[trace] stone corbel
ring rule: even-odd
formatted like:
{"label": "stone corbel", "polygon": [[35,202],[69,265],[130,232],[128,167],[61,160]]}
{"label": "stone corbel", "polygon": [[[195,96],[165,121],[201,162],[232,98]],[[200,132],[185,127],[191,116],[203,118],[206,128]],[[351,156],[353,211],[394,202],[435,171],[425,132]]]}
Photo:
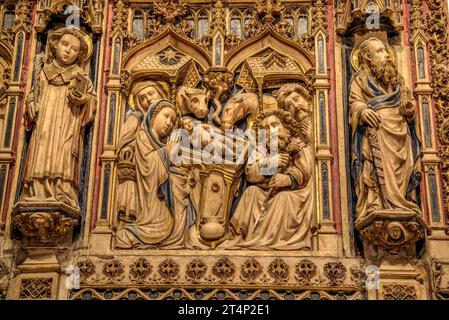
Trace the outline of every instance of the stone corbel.
{"label": "stone corbel", "polygon": [[365,259],[375,264],[387,261],[392,264],[406,263],[411,262],[417,257],[417,242],[425,238],[427,227],[421,216],[414,212],[410,211],[386,210],[376,210],[356,222],[355,227],[362,237],[363,242]]}
{"label": "stone corbel", "polygon": [[72,241],[74,228],[79,224],[80,215],[79,211],[64,204],[59,202],[51,203],[34,203],[18,202],[13,209],[13,213],[12,226],[13,230],[12,234],[14,239],[21,241],[23,248],[44,247],[67,247],[71,245]]}

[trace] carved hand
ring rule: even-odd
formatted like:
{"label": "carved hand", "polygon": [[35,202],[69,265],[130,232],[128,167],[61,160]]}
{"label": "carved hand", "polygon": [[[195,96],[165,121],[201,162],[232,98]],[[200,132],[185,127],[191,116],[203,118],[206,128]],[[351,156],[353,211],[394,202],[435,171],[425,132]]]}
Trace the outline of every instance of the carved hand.
{"label": "carved hand", "polygon": [[36,119],[38,111],[38,110],[34,102],[35,101],[30,101],[30,102],[26,104],[26,108],[25,112],[27,116],[30,120],[32,120]]}
{"label": "carved hand", "polygon": [[413,118],[413,117],[415,113],[415,106],[413,102],[411,101],[406,101],[403,103],[401,103],[400,110],[403,115],[408,118]]}
{"label": "carved hand", "polygon": [[376,128],[378,127],[379,123],[381,120],[379,115],[373,110],[369,108],[365,108],[361,113],[360,117],[362,122],[366,124],[371,127]]}
{"label": "carved hand", "polygon": [[272,168],[283,168],[288,166],[290,162],[290,156],[287,154],[283,153],[279,153],[269,159],[267,163],[267,167]]}
{"label": "carved hand", "polygon": [[87,103],[87,99],[86,95],[82,93],[75,89],[71,89],[68,93],[68,98],[71,104],[75,105],[76,106],[81,106]]}
{"label": "carved hand", "polygon": [[271,179],[268,185],[269,188],[276,188],[289,187],[292,185],[292,181],[289,175],[277,173]]}

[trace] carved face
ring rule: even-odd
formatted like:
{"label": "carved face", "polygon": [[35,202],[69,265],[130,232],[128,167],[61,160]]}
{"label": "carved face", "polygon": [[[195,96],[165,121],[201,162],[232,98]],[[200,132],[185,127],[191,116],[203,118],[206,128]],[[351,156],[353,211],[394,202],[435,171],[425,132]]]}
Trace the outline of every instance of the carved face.
{"label": "carved face", "polygon": [[148,86],[137,93],[137,97],[136,101],[139,108],[141,110],[145,112],[146,112],[153,101],[159,100],[163,98],[156,89],[152,86]]}
{"label": "carved face", "polygon": [[258,107],[258,99],[256,94],[252,93],[241,93],[243,94],[238,94],[233,97],[229,99],[225,106],[223,111],[222,122],[222,127],[226,129],[231,129],[236,122],[240,120],[251,111],[251,112]]}
{"label": "carved face", "polygon": [[286,143],[291,137],[291,133],[289,129],[285,127],[279,117],[275,115],[271,115],[262,120],[261,125],[262,129],[267,130],[267,144],[271,144],[271,139],[276,138],[277,134],[278,143],[278,147],[282,149],[286,147]]}
{"label": "carved face", "polygon": [[372,65],[379,66],[385,66],[387,62],[390,62],[389,53],[385,45],[382,41],[370,41],[368,48],[369,48],[369,57]]}
{"label": "carved face", "polygon": [[304,119],[308,116],[309,109],[309,105],[307,100],[301,95],[297,92],[293,92],[285,99],[284,103],[287,110],[288,111],[295,116],[298,121],[302,121]]}
{"label": "carved face", "polygon": [[367,52],[365,53],[365,57],[367,62],[372,76],[373,76],[382,84],[387,87],[395,86],[398,82],[398,70],[396,66],[392,60],[391,61],[390,55],[386,46],[382,41],[378,40],[372,40],[368,42]]}
{"label": "carved face", "polygon": [[78,57],[81,47],[81,43],[79,39],[73,35],[69,34],[64,34],[59,40],[55,47],[56,51],[56,59],[59,64],[64,65],[70,65],[74,63]]}
{"label": "carved face", "polygon": [[175,125],[176,121],[176,114],[173,109],[169,107],[165,107],[159,111],[153,119],[152,124],[152,132],[159,140],[163,140],[168,137],[171,133]]}
{"label": "carved face", "polygon": [[199,119],[203,119],[204,118],[208,115],[209,111],[208,106],[209,95],[206,90],[195,90],[192,92],[187,91],[187,94],[189,98],[190,102],[190,109],[193,114]]}

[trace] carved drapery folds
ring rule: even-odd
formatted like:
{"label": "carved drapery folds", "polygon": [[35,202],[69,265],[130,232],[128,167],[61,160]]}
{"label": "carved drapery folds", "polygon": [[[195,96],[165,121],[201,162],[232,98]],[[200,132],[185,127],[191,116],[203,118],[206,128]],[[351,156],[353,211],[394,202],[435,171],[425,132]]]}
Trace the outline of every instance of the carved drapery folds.
{"label": "carved drapery folds", "polygon": [[[240,20],[240,39],[234,47],[229,46],[228,38],[236,29],[228,30],[227,10],[232,10],[220,0],[207,10],[182,1],[155,2],[150,6],[141,8],[130,1],[119,1],[114,2],[111,41],[112,53],[108,95],[109,106],[107,116],[109,128],[113,128],[117,117],[116,107],[127,112],[116,141],[106,138],[107,145],[116,149],[117,167],[105,157],[103,197],[116,200],[113,206],[104,205],[99,221],[111,220],[115,231],[115,244],[116,249],[187,248],[196,249],[223,246],[230,249],[248,241],[244,246],[255,247],[248,239],[259,235],[241,234],[240,225],[245,218],[245,208],[236,208],[237,202],[255,205],[265,192],[268,210],[266,223],[275,216],[275,206],[288,192],[269,191],[264,182],[246,193],[244,169],[249,155],[244,146],[249,141],[231,132],[237,128],[242,130],[262,125],[264,118],[275,117],[296,137],[304,142],[296,148],[290,147],[285,152],[296,157],[298,162],[282,170],[283,181],[281,187],[291,187],[291,201],[304,203],[305,209],[297,214],[292,206],[292,220],[304,219],[302,230],[291,242],[305,249],[311,249],[311,235],[316,229],[313,215],[312,180],[312,166],[305,160],[313,156],[312,142],[312,112],[314,81],[313,55],[309,50],[310,46],[304,48],[292,28],[299,28],[299,16],[306,25],[300,30],[313,42],[318,33],[326,34],[325,6],[320,0],[312,15],[318,19],[311,27],[307,10],[292,9],[297,14],[291,24],[282,18],[287,9],[280,1],[259,1],[251,9],[251,13]],[[150,130],[162,109],[154,104],[161,99],[172,100],[179,118],[170,130],[191,134],[200,129],[202,144],[209,154],[206,158],[190,139],[184,140],[181,149],[181,163],[176,164],[162,156],[162,163],[150,168],[142,157],[150,157],[156,143],[166,149],[164,137],[156,135]],[[257,37],[269,37],[290,50],[294,50],[296,57],[288,56],[270,48],[242,56],[241,51]],[[164,210],[168,207],[173,217],[167,216],[167,222],[157,229],[161,233],[160,237],[152,237],[150,231],[156,221],[152,214],[153,199],[165,199]],[[278,246],[285,235],[280,231],[265,248]],[[225,146],[225,130],[230,130],[234,145]],[[163,167],[167,167],[169,175],[160,175],[160,181],[151,181]],[[325,38],[321,39],[321,55],[324,59]],[[111,189],[116,191],[114,199],[104,192]],[[221,138],[222,155],[215,154]],[[168,188],[173,196],[167,198],[167,193],[157,188]],[[241,213],[232,222],[231,217],[236,211]],[[229,153],[225,163],[219,162]],[[252,179],[259,179],[255,171]],[[244,228],[253,229],[244,222]],[[236,238],[227,245],[227,239]],[[143,153],[146,144],[150,149]],[[121,89],[117,91],[118,79]],[[247,36],[243,36],[245,25]]]}
{"label": "carved drapery folds", "polygon": [[[446,253],[442,251],[448,229],[442,213],[440,190],[449,205],[449,111],[447,21],[443,0],[336,0],[250,0],[246,1],[150,0],[91,0],[0,1],[0,243],[7,243],[0,262],[0,297],[27,299],[266,299],[420,299],[428,297],[431,287],[435,298],[448,298]],[[67,293],[62,272],[68,261],[79,275],[80,287]],[[62,52],[61,46],[79,47],[76,59]],[[81,30],[60,28],[64,23],[79,23]],[[65,42],[57,33],[65,29]],[[377,285],[376,290],[367,290],[370,284]],[[429,266],[427,257],[435,258]]]}

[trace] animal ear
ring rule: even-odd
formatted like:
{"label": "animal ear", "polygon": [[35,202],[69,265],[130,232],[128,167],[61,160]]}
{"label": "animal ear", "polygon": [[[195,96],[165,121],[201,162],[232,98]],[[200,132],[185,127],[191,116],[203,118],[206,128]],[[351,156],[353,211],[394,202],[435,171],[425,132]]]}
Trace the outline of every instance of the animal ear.
{"label": "animal ear", "polygon": [[234,96],[235,96],[245,93],[245,91],[243,88],[239,90]]}
{"label": "animal ear", "polygon": [[192,92],[190,88],[185,88],[185,93],[186,97],[190,98],[192,94]]}

